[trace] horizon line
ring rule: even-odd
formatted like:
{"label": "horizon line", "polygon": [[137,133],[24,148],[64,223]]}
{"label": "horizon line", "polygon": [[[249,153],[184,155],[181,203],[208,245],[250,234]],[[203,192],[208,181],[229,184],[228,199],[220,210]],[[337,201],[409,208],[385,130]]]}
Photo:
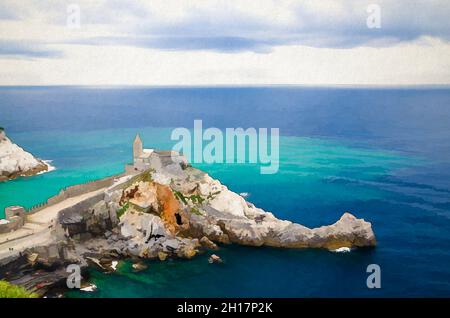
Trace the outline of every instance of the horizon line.
{"label": "horizon line", "polygon": [[131,84],[103,84],[99,85],[85,84],[44,84],[40,85],[30,84],[25,85],[1,84],[0,88],[38,88],[42,87],[53,88],[63,87],[72,88],[265,88],[275,87],[284,88],[282,87],[291,88],[340,88],[381,89],[420,88],[450,89],[450,83],[446,84],[391,84],[393,85],[385,84],[209,84],[195,84],[191,85],[187,84],[161,85],[155,84],[139,84],[135,85]]}

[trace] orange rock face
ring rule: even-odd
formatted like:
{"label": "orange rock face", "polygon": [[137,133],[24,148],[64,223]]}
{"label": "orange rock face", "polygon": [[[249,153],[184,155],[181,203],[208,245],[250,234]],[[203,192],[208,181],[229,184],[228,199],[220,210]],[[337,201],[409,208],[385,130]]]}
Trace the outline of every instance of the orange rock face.
{"label": "orange rock face", "polygon": [[181,211],[181,207],[179,202],[173,193],[170,187],[154,182],[143,182],[141,181],[132,185],[127,189],[124,190],[121,200],[121,206],[127,201],[149,213],[158,213],[161,218],[165,223],[167,228],[172,234],[176,234],[189,228],[189,221],[188,216],[185,212]]}
{"label": "orange rock face", "polygon": [[189,226],[187,215],[181,211],[179,202],[173,193],[170,187],[156,183],[155,182],[157,189],[157,195],[158,201],[160,205],[160,215],[163,220],[166,224],[170,232],[174,234],[178,233],[180,230],[185,229]]}

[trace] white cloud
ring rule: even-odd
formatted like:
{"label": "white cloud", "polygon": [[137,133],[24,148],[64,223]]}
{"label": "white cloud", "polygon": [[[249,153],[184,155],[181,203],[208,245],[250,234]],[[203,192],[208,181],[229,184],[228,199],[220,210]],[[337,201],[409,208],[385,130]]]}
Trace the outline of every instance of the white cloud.
{"label": "white cloud", "polygon": [[448,20],[450,5],[447,1],[423,0],[400,1],[388,0],[376,1],[382,8],[382,30],[370,30],[365,27],[366,5],[375,1],[356,0],[341,1],[333,0],[286,1],[282,0],[238,1],[223,1],[133,0],[78,0],[81,10],[81,29],[66,28],[67,5],[74,1],[15,1],[5,0],[1,6],[0,17],[0,85],[36,84],[41,85],[64,84],[89,85],[199,85],[222,84],[354,84],[375,85],[398,84],[450,84],[450,24]]}
{"label": "white cloud", "polygon": [[[13,74],[18,70],[22,71],[18,77],[0,76],[0,83],[6,85],[36,84],[93,85],[204,85],[227,84],[286,84],[329,85],[343,84],[356,85],[449,84],[450,60],[448,56],[450,45],[441,41],[422,39],[430,44],[406,43],[383,49],[366,47],[351,49],[316,48],[299,46],[283,46],[275,48],[271,53],[263,54],[252,52],[242,52],[231,54],[206,51],[190,51],[186,52],[168,51],[122,46],[109,46],[69,45],[57,47],[65,52],[65,59],[18,59],[0,60],[0,74]],[[29,78],[38,81],[30,83]]]}

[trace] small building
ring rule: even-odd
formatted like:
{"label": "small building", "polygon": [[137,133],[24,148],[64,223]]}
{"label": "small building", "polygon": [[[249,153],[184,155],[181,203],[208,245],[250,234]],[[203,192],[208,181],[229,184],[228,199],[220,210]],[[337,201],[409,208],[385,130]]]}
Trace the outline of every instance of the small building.
{"label": "small building", "polygon": [[133,166],[127,166],[126,169],[128,171],[142,172],[151,168],[156,169],[176,163],[187,166],[187,162],[184,156],[174,151],[160,151],[153,149],[147,149],[143,148],[143,143],[138,133],[134,139],[133,146]]}
{"label": "small building", "polygon": [[149,168],[151,164],[151,158],[152,154],[154,151],[154,149],[145,149],[144,150],[142,141],[139,135],[140,134],[137,134],[134,140],[133,145],[133,165],[136,171],[143,171]]}
{"label": "small building", "polygon": [[0,219],[0,234],[4,233],[8,233],[12,231],[14,231],[20,228],[24,225],[26,217],[26,212],[24,208],[20,206],[11,206],[6,208],[5,209],[5,219]]}
{"label": "small building", "polygon": [[5,214],[6,220],[10,220],[13,217],[17,216],[23,218],[25,218],[26,213],[25,209],[21,206],[11,206],[5,208]]}

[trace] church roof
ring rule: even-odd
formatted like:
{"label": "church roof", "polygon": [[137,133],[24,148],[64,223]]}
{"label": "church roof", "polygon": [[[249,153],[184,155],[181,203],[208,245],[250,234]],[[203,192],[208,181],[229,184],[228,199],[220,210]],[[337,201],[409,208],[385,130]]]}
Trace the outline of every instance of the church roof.
{"label": "church roof", "polygon": [[140,137],[139,133],[137,133],[135,138],[134,141],[134,142],[138,142],[142,143],[142,141]]}

